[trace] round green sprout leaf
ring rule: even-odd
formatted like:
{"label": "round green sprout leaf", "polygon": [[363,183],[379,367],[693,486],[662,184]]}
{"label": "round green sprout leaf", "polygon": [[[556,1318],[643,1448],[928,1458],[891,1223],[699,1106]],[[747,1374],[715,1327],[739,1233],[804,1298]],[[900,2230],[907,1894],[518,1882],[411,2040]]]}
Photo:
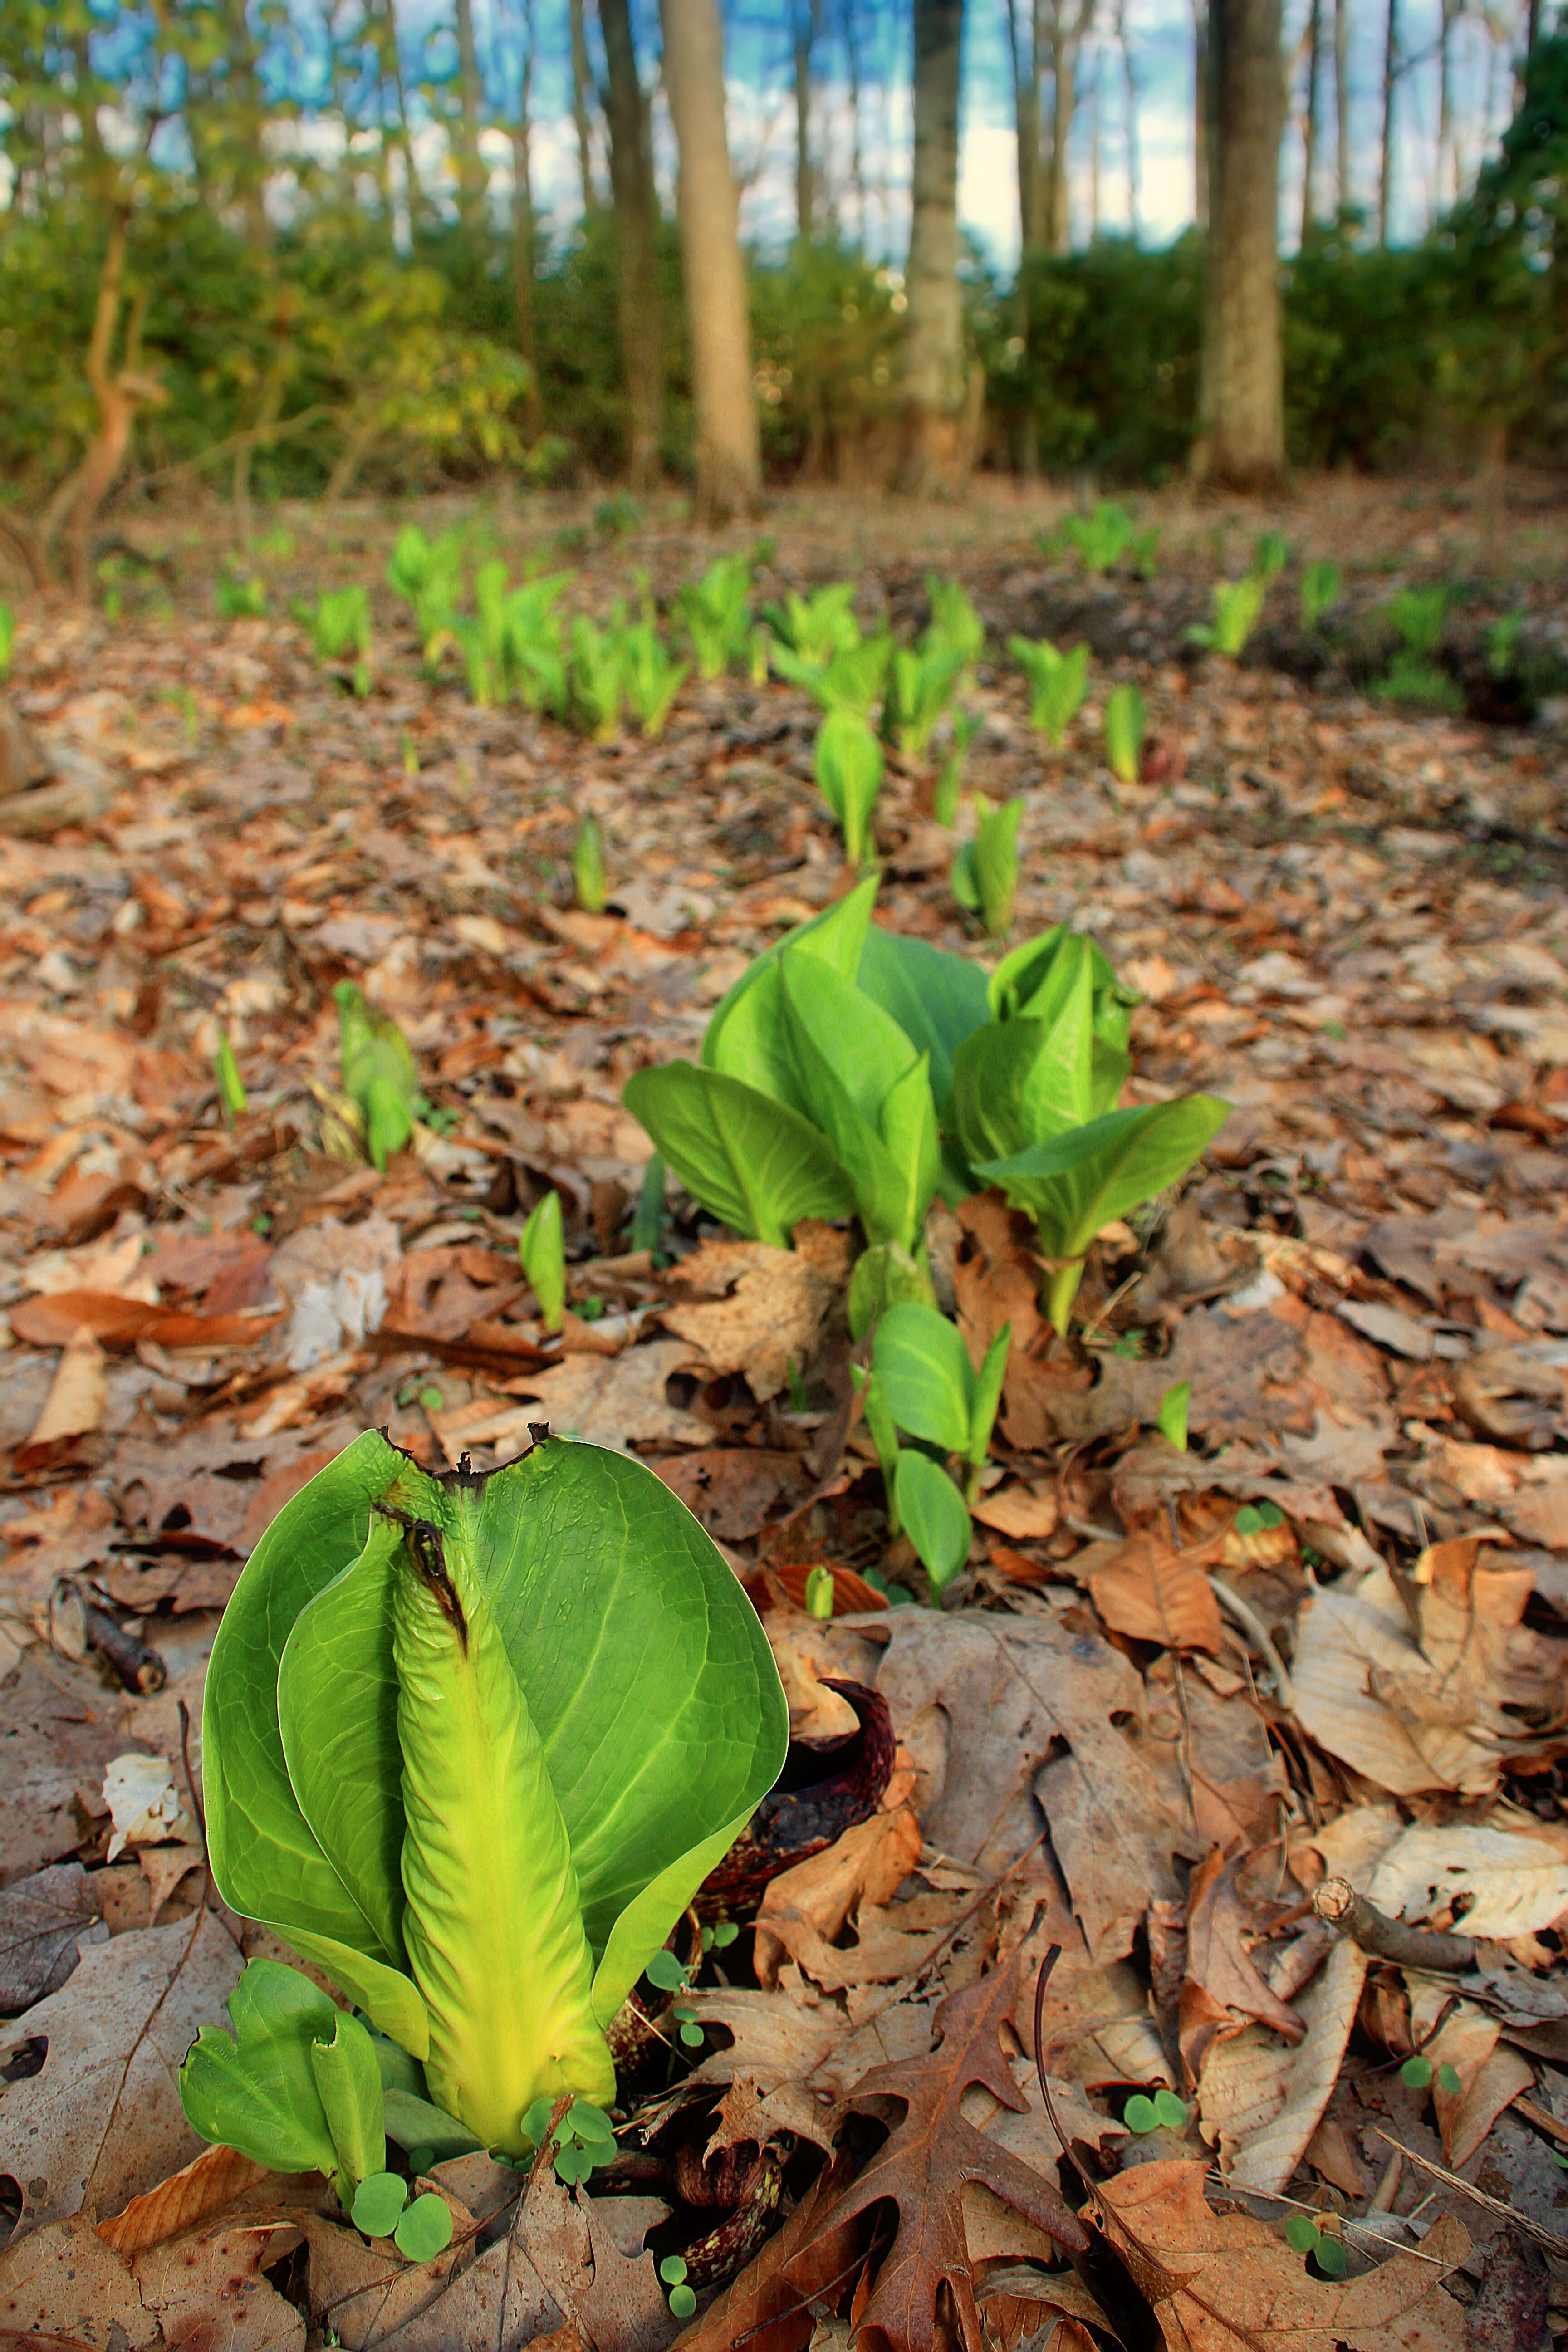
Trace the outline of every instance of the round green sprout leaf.
{"label": "round green sprout leaf", "polygon": [[1161,2125],[1173,2129],[1184,2128],[1188,2119],[1188,2111],[1185,2104],[1173,2090],[1162,2088],[1155,2093],[1153,2104],[1157,2118]]}
{"label": "round green sprout leaf", "polygon": [[673,2315],[684,2321],[694,2315],[697,2307],[695,2292],[688,2284],[680,2284],[671,2289],[668,2297],[668,2305]]}
{"label": "round green sprout leaf", "polygon": [[431,2191],[416,2198],[398,2221],[395,2235],[398,2251],[411,2263],[429,2262],[449,2245],[453,2233],[452,2211],[442,2198]]}
{"label": "round green sprout leaf", "polygon": [[542,2145],[549,2129],[555,2101],[548,2095],[541,2095],[531,2104],[522,2116],[520,2129],[522,2137],[535,2150]]}
{"label": "round green sprout leaf", "polygon": [[593,2154],[577,2140],[570,2140],[558,2149],[553,2158],[553,2168],[558,2179],[570,2186],[586,2179],[594,2168],[595,2158]]}
{"label": "round green sprout leaf", "polygon": [[391,2235],[406,2203],[406,2184],[401,2177],[387,2170],[374,2174],[361,2183],[353,2201],[352,2217],[355,2227],[368,2238],[384,2238]]}
{"label": "round green sprout leaf", "polygon": [[600,2108],[582,2100],[574,2100],[565,2117],[565,2127],[583,2141],[607,2144],[613,2147],[615,2140],[614,2126],[606,2114]]}
{"label": "round green sprout leaf", "polygon": [[1305,2255],[1317,2252],[1321,2242],[1319,2231],[1313,2221],[1306,2213],[1295,2213],[1290,2216],[1285,2227],[1286,2242],[1297,2252]]}
{"label": "round green sprout leaf", "polygon": [[1314,2251],[1314,2256],[1320,2269],[1329,2277],[1337,2278],[1343,2275],[1347,2267],[1347,2253],[1343,2244],[1336,2238],[1322,2236]]}
{"label": "round green sprout leaf", "polygon": [[713,1944],[717,1948],[723,1949],[737,1941],[740,1930],[736,1923],[727,1920],[722,1920],[715,1924],[711,1931]]}
{"label": "round green sprout leaf", "polygon": [[675,2286],[684,2283],[688,2275],[688,2265],[685,2258],[678,2254],[672,2254],[662,2259],[658,2266],[659,2278],[668,2285]]}
{"label": "round green sprout leaf", "polygon": [[659,1990],[676,1991],[687,1982],[686,1969],[674,1953],[666,1948],[655,1952],[647,1962],[645,1972],[649,1981]]}
{"label": "round green sprout leaf", "polygon": [[1423,2055],[1416,2054],[1407,2059],[1400,2069],[1401,2078],[1406,2086],[1415,2089],[1425,2089],[1430,2086],[1433,2079],[1433,2070],[1430,2061]]}
{"label": "round green sprout leaf", "polygon": [[684,2022],[679,2029],[679,2039],[684,2045],[690,2048],[700,2048],[704,2044],[705,2035],[702,2027],[695,2022]]}
{"label": "round green sprout leaf", "polygon": [[437,2159],[434,2147],[422,2146],[405,2151],[410,2177],[416,2178],[428,2172]]}
{"label": "round green sprout leaf", "polygon": [[1123,2111],[1123,2123],[1131,2132],[1141,2135],[1151,2132],[1158,2126],[1160,2119],[1154,2102],[1143,2094],[1136,2094],[1129,2099]]}
{"label": "round green sprout leaf", "polygon": [[1438,2088],[1449,2095],[1457,2095],[1461,2087],[1460,2078],[1456,2069],[1450,2063],[1445,2063],[1437,2068],[1436,2081]]}

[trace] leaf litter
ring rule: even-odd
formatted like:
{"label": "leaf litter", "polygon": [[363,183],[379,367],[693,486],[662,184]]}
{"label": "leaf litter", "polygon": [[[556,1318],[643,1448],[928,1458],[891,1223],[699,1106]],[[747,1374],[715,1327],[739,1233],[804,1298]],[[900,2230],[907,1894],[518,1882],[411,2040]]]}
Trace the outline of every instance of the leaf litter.
{"label": "leaf litter", "polygon": [[[1520,2320],[1534,2292],[1510,2216],[1562,2253],[1568,2232],[1568,1822],[1562,1772],[1568,1631],[1568,916],[1505,838],[1558,856],[1529,739],[1380,714],[1253,668],[1144,667],[1152,740],[1181,747],[1153,783],[1111,784],[1084,737],[1058,754],[1028,730],[1022,679],[981,667],[972,777],[1024,804],[1016,938],[1064,920],[1091,929],[1139,995],[1128,1102],[1208,1090],[1236,1107],[1179,1200],[1100,1234],[1066,1341],[1049,1328],[1035,1226],[993,1192],[931,1220],[932,1275],[977,1363],[1005,1321],[1015,1335],[969,1559],[941,1612],[888,1605],[865,1573],[920,1584],[889,1534],[844,1333],[845,1236],[806,1226],[790,1253],[724,1236],[675,1191],[651,1243],[633,1230],[649,1144],[619,1097],[637,1068],[692,1056],[712,1008],[758,950],[834,900],[843,868],[811,781],[809,707],[791,687],[689,687],[660,740],[586,745],[517,711],[475,709],[400,653],[374,696],[350,702],[285,625],[163,624],[50,617],[19,631],[15,698],[27,725],[93,769],[84,822],[11,835],[0,858],[0,1181],[8,1344],[0,1360],[0,1719],[11,1801],[0,1850],[5,2325],[156,2347],[223,2325],[226,2343],[667,2345],[679,2332],[658,2262],[714,2225],[694,2163],[752,2182],[772,2147],[783,2187],[750,2259],[702,2288],[692,2345],[1018,2343],[1228,2345],[1461,2345],[1472,2312]],[[835,1683],[876,1694],[899,1752],[868,1811],[761,1889],[754,1920],[685,1994],[700,2047],[675,2042],[604,2196],[460,2158],[433,2173],[458,2224],[451,2253],[412,2267],[345,2230],[326,2192],[199,2149],[178,2107],[174,2072],[250,1958],[282,1948],[213,1901],[199,1864],[200,1688],[217,1612],[275,1510],[363,1427],[381,1426],[428,1467],[513,1459],[541,1421],[647,1459],[730,1552],[781,1658],[796,1741],[853,1738]],[[949,895],[919,761],[895,759],[876,809],[882,924],[989,961]],[[426,1108],[380,1168],[342,1083],[334,990],[349,982],[409,1043]],[[955,557],[995,642],[1029,623],[1039,582],[984,539]],[[563,1330],[547,1332],[516,1254],[526,1213],[553,1188],[567,1241]],[[1391,1959],[1317,1918],[1312,1890],[1339,1874],[1418,1940]],[[916,610],[921,561],[890,545],[857,579],[865,615]],[[606,911],[571,905],[571,852],[584,814],[601,829]],[[769,558],[780,594],[837,568],[798,523]],[[691,569],[685,543],[651,534],[639,553],[662,597]],[[224,1039],[249,1098],[226,1125],[212,1062]],[[1471,1939],[1468,1968],[1423,1967],[1423,1930]],[[1160,1433],[1163,1400],[1187,1382],[1186,1451]],[[1120,2259],[1086,2277],[1065,2265],[1085,2232]],[[815,1571],[834,1577],[833,1618],[807,1613]]]}

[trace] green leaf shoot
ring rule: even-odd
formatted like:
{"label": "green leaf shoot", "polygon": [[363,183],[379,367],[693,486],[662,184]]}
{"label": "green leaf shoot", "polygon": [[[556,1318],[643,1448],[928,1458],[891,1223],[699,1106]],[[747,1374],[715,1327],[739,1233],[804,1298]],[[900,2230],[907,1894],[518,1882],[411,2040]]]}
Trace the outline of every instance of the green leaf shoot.
{"label": "green leaf shoot", "polygon": [[944,1470],[926,1454],[912,1446],[900,1454],[895,1480],[898,1517],[925,1570],[934,1591],[940,1596],[966,1561],[973,1533],[969,1514],[959,1490]]}
{"label": "green leaf shoot", "polygon": [[868,723],[854,710],[840,709],[828,711],[818,730],[814,754],[814,767],[819,789],[842,829],[847,864],[858,867],[864,855],[868,824],[880,788],[883,770],[883,753]]}
{"label": "green leaf shoot", "polygon": [[1087,688],[1089,659],[1089,646],[1080,643],[1063,652],[1047,640],[1030,641],[1016,635],[1008,638],[1008,648],[1026,673],[1031,691],[1030,724],[1046,734],[1055,749],[1065,743],[1067,730],[1083,701]]}
{"label": "green leaf shoot", "polygon": [[1131,785],[1139,781],[1146,727],[1146,706],[1141,688],[1133,682],[1122,682],[1111,689],[1105,701],[1104,730],[1108,762],[1120,782]]}
{"label": "green leaf shoot", "polygon": [[1164,1392],[1158,1410],[1157,1425],[1161,1433],[1177,1451],[1186,1452],[1188,1440],[1188,1416],[1193,1384],[1189,1381],[1175,1383]]}
{"label": "green leaf shoot", "polygon": [[519,1237],[519,1253],[522,1272],[534,1291],[542,1325],[546,1332],[560,1332],[563,1320],[565,1284],[563,1212],[560,1193],[552,1189],[545,1192],[531,1213]]}
{"label": "green leaf shoot", "polygon": [[577,904],[584,911],[596,915],[603,912],[606,895],[606,883],[601,829],[595,817],[589,814],[581,820],[574,847],[573,861],[574,882]]}
{"label": "green leaf shoot", "polygon": [[248,1098],[241,1078],[231,1042],[226,1031],[220,1031],[214,1058],[220,1107],[226,1125],[232,1128],[248,1108]]}

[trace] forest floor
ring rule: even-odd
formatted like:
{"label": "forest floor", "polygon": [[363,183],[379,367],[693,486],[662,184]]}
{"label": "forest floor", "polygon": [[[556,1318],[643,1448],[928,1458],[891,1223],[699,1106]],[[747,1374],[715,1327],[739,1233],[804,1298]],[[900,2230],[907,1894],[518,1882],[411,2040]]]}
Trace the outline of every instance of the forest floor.
{"label": "forest floor", "polygon": [[[645,2128],[723,2147],[790,2146],[789,2198],[802,2201],[685,2342],[843,2344],[868,2308],[894,2352],[933,2342],[943,2265],[974,2291],[987,2343],[1181,2347],[1543,2346],[1568,2328],[1568,736],[1560,685],[1529,723],[1486,683],[1488,621],[1512,608],[1556,659],[1568,512],[1521,483],[1500,519],[1461,488],[1307,485],[1274,515],[1171,500],[1152,581],[1089,579],[1037,542],[1067,502],[984,487],[963,507],[786,498],[761,593],[853,576],[858,609],[905,630],[924,620],[923,574],[963,580],[990,633],[970,785],[1024,796],[1015,940],[1067,919],[1141,992],[1127,1100],[1205,1089],[1235,1106],[1177,1206],[1108,1231],[1068,1342],[1039,1316],[1030,1229],[997,1195],[941,1220],[933,1238],[973,1348],[1011,1318],[1004,1409],[966,1572],[940,1610],[884,1607],[857,1570],[916,1582],[889,1547],[875,1457],[850,1409],[843,1248],[726,1244],[674,1194],[663,1250],[627,1247],[647,1152],[625,1079],[695,1052],[713,1004],[759,950],[832,900],[847,880],[812,777],[816,711],[773,681],[688,683],[662,737],[605,743],[434,681],[381,579],[405,514],[364,504],[260,525],[271,616],[221,622],[212,604],[221,548],[209,520],[124,526],[172,574],[108,558],[116,616],[25,608],[8,690],[26,724],[70,756],[44,792],[0,802],[0,2326],[100,2346],[664,2347],[679,2326],[647,2252],[711,2223],[667,2179],[578,2207],[548,2176],[461,2158],[437,2174],[459,2221],[453,2251],[427,2267],[366,2243],[313,2192],[209,2158],[106,2239],[195,2156],[175,2071],[244,1956],[279,1948],[212,1897],[181,1727],[195,1727],[213,1631],[247,1554],[279,1507],[358,1431],[379,1426],[432,1468],[517,1456],[531,1423],[647,1460],[744,1575],[785,1674],[794,1729],[849,1728],[835,1675],[884,1700],[901,1748],[876,1811],[774,1884],[745,1935],[689,1995],[707,2040]],[[661,604],[716,549],[658,510],[618,536],[557,499],[483,510],[484,529],[520,569],[540,555],[577,573],[568,604],[601,615],[645,573]],[[1240,666],[1197,656],[1183,635],[1269,523],[1347,574],[1344,649],[1331,659],[1294,626],[1292,572]],[[398,1020],[436,1115],[384,1174],[363,1163],[342,1113],[334,984],[355,980]],[[950,889],[929,774],[893,760],[876,815],[888,927],[994,961]],[[888,2145],[900,2220],[857,2246],[813,2186],[835,2105],[875,2066],[914,2102]],[[1372,614],[1405,580],[1448,582],[1463,717],[1402,712],[1364,693]],[[1090,699],[1057,753],[1029,726],[1009,634],[1087,636]],[[363,580],[378,623],[363,698],[312,658],[289,596]],[[1312,1910],[1324,1878],[1345,1877],[1385,1915],[1474,1939],[1460,1966],[1336,1935]],[[567,1206],[570,1299],[558,1347],[535,1320],[515,1241],[547,1185]],[[1007,2154],[1038,2168],[1093,2225],[1075,2268],[1007,2200]],[[1100,750],[1106,687],[1136,677],[1150,706],[1143,782],[1118,784]],[[598,818],[608,907],[574,907],[578,824]],[[250,1098],[226,1128],[211,1073],[221,1032]],[[1190,1450],[1153,1433],[1161,1400],[1191,1381]],[[802,1605],[809,1570],[834,1567],[838,1615]]]}

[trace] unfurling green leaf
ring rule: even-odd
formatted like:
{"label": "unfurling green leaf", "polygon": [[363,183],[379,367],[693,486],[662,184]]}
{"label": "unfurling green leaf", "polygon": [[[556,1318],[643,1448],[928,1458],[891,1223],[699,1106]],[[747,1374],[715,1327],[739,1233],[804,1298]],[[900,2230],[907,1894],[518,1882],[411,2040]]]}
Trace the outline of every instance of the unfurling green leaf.
{"label": "unfurling green leaf", "polygon": [[1017,837],[1025,803],[1020,796],[1000,805],[988,805],[981,818],[973,846],[973,874],[982,919],[988,936],[994,939],[1005,938],[1012,924],[1019,868]]}
{"label": "unfurling green leaf", "polygon": [[1276,529],[1268,528],[1260,532],[1256,541],[1250,569],[1252,573],[1266,583],[1270,582],[1282,572],[1289,560],[1290,551],[1289,543],[1282,533]]}
{"label": "unfurling green leaf", "polygon": [[[332,2179],[344,2204],[352,2201],[359,2179],[384,2165],[381,2085],[371,2038],[359,2021],[338,2011],[329,1998],[296,1970],[271,1960],[249,1961],[227,2003],[234,2035],[205,2027],[185,2056],[180,2077],[180,2097],[192,2126],[205,2139],[231,2147],[273,2170],[292,2173],[319,2170]],[[335,2051],[323,2068],[317,2064],[320,2051]],[[323,2101],[323,2084],[331,2101],[331,2116]]]}
{"label": "unfurling green leaf", "polygon": [[1251,572],[1237,582],[1220,581],[1214,583],[1215,625],[1194,625],[1186,633],[1189,641],[1206,646],[1231,659],[1238,659],[1261,614],[1268,591],[1268,580]]}
{"label": "unfurling green leaf", "polygon": [[1343,576],[1340,565],[1331,559],[1321,559],[1309,563],[1303,570],[1300,584],[1300,621],[1303,633],[1312,635],[1325,613],[1339,600],[1343,592]]}
{"label": "unfurling green leaf", "polygon": [[343,981],[333,991],[340,1016],[342,1076],[344,1092],[363,1118],[368,1158],[376,1168],[384,1170],[389,1155],[404,1147],[413,1135],[414,1108],[420,1096],[413,1054],[396,1023],[371,1009],[357,984]]}
{"label": "unfurling green leaf", "polygon": [[858,1341],[892,1307],[902,1303],[913,1303],[934,1309],[935,1301],[929,1273],[918,1258],[897,1243],[886,1242],[867,1249],[858,1256],[852,1272],[847,1303],[847,1318],[851,1338]]}
{"label": "unfurling green leaf", "polygon": [[534,1293],[543,1330],[557,1333],[563,1327],[565,1290],[563,1213],[560,1193],[552,1190],[545,1193],[533,1208],[519,1237],[519,1253],[521,1268]]}
{"label": "unfurling green leaf", "polygon": [[1031,692],[1030,724],[1046,732],[1053,746],[1059,749],[1065,740],[1067,730],[1083,701],[1087,688],[1089,656],[1088,644],[1079,644],[1063,652],[1047,639],[1033,642],[1017,635],[1008,638],[1008,647],[1028,677]]}
{"label": "unfurling green leaf", "polygon": [[824,1621],[830,1620],[834,1614],[835,1589],[833,1572],[821,1563],[817,1563],[808,1571],[805,1596],[806,1612],[810,1616]]}
{"label": "unfurling green leaf", "polygon": [[1174,1384],[1165,1391],[1158,1409],[1157,1426],[1173,1447],[1182,1452],[1187,1451],[1188,1416],[1192,1390],[1191,1381],[1183,1381]]}
{"label": "unfurling green leaf", "polygon": [[226,1124],[232,1127],[248,1108],[247,1096],[239,1073],[232,1045],[226,1032],[220,1031],[215,1056],[215,1067],[221,1107]]}
{"label": "unfurling green leaf", "polygon": [[1113,688],[1105,700],[1104,727],[1108,761],[1119,781],[1131,785],[1139,781],[1146,724],[1146,706],[1141,690],[1135,683],[1125,682]]}
{"label": "unfurling green leaf", "polygon": [[667,1171],[661,1156],[656,1152],[649,1157],[638,1193],[630,1233],[630,1247],[635,1252],[658,1250],[662,1237],[666,1213]]}
{"label": "unfurling green leaf", "polygon": [[574,887],[578,906],[586,912],[596,915],[604,910],[606,893],[605,874],[601,831],[596,819],[591,814],[584,817],[579,827],[574,849],[573,866]]}
{"label": "unfurling green leaf", "polygon": [[[360,1438],[287,1504],[248,1559],[218,1632],[207,1676],[204,1743],[211,1867],[222,1898],[328,1970],[407,2058],[404,2077],[377,2052],[402,2145],[437,2145],[443,2115],[483,2145],[522,2155],[528,2109],[563,2095],[607,2107],[616,2087],[604,2031],[778,1771],[788,1734],[783,1695],[760,1625],[710,1541],[657,1477],[627,1458],[552,1438],[495,1474],[431,1478],[379,1435]],[[282,1986],[257,2028],[250,1969],[230,2006],[239,2041],[204,2033],[187,2058],[181,2086],[195,2127],[285,2169],[341,2168],[312,2068],[312,2044],[331,2035],[339,2013],[302,1976],[272,1967]]]}
{"label": "unfurling green leaf", "polygon": [[884,761],[880,747],[867,720],[847,709],[828,712],[818,730],[814,758],[815,771],[820,791],[841,826],[847,863],[858,866],[863,856],[867,826],[880,787]]}

